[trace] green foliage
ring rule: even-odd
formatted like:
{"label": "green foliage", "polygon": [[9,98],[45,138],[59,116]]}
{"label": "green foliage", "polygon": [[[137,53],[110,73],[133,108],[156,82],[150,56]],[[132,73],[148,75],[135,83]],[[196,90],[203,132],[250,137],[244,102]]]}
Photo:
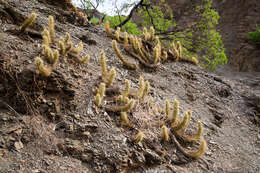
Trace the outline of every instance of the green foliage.
{"label": "green foliage", "polygon": [[[176,25],[173,20],[173,16],[172,12],[170,8],[165,2],[165,0],[160,0],[156,2],[156,5],[153,5],[152,8],[145,6],[138,11],[138,16],[141,16],[143,20],[140,24],[143,26],[146,26],[153,25],[153,27],[157,30],[155,31],[163,32],[167,31],[171,28],[176,26]],[[145,0],[146,1],[144,3],[148,4],[150,3],[149,0]]]}
{"label": "green foliage", "polygon": [[[141,30],[138,28],[136,24],[131,21],[133,20],[129,20],[121,29],[121,31],[126,31],[131,34],[137,35],[141,34]],[[116,28],[114,27],[121,23],[119,22],[122,21],[127,17],[123,16],[107,16],[105,19],[106,22],[108,20],[110,23],[111,28]]]}
{"label": "green foliage", "polygon": [[98,24],[99,20],[100,19],[94,17],[90,19],[92,20],[88,21],[93,24]]}
{"label": "green foliage", "polygon": [[254,32],[249,32],[248,35],[251,41],[256,44],[260,44],[260,25],[258,25],[257,30]]}
{"label": "green foliage", "polygon": [[214,27],[218,24],[219,16],[217,12],[211,8],[212,6],[212,0],[204,0],[202,5],[200,5],[195,8],[195,12],[199,15],[199,20],[197,23],[193,22],[192,26],[188,26],[184,31],[174,33],[173,40],[179,40],[182,44],[184,48],[184,55],[187,57],[200,57],[200,64],[208,69],[215,70],[217,65],[222,65],[227,63],[227,58],[225,54],[225,50],[222,41],[221,35],[217,31]]}

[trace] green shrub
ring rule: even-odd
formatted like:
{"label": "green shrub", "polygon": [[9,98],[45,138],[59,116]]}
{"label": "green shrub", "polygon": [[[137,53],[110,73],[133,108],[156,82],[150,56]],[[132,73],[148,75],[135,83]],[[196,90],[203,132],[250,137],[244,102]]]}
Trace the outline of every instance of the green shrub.
{"label": "green shrub", "polygon": [[98,24],[99,20],[98,18],[93,17],[92,19],[91,17],[90,23],[94,24]]}
{"label": "green shrub", "polygon": [[256,44],[260,44],[260,25],[258,25],[257,30],[254,32],[249,32],[248,35],[251,41]]}
{"label": "green shrub", "polygon": [[[138,35],[142,33],[140,29],[138,28],[136,24],[131,21],[133,20],[129,20],[121,29],[122,33],[123,31],[127,31],[130,34]],[[107,16],[105,19],[106,22],[108,20],[110,23],[110,27],[115,29],[115,25],[116,27],[119,23],[120,25],[120,19],[121,21],[125,20],[126,17],[124,16]]]}

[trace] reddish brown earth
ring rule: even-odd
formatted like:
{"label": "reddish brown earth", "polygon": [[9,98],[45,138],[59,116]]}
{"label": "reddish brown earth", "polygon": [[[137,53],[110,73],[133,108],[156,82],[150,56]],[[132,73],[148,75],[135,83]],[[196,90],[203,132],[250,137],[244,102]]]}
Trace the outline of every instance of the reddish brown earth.
{"label": "reddish brown earth", "polygon": [[[71,173],[92,172],[135,172],[139,173],[152,172],[242,172],[258,172],[260,168],[259,117],[260,112],[257,107],[260,103],[260,97],[253,92],[251,86],[247,85],[242,81],[228,79],[205,71],[199,67],[187,63],[170,61],[163,64],[157,69],[146,69],[142,67],[136,71],[127,70],[118,59],[112,48],[111,39],[106,34],[103,28],[81,23],[82,19],[75,13],[42,1],[0,0],[0,116],[0,172],[67,172]],[[182,113],[189,109],[193,111],[189,132],[196,130],[196,121],[201,120],[204,126],[204,136],[208,145],[206,153],[199,160],[191,160],[183,155],[176,147],[171,132],[169,142],[162,142],[160,135],[161,131],[158,121],[165,122],[165,115],[153,113],[148,103],[150,98],[154,98],[157,105],[164,107],[165,98],[171,101],[178,97],[180,103],[180,112]],[[105,51],[109,68],[115,67],[117,75],[114,85],[123,90],[125,79],[131,80],[131,88],[138,88],[138,79],[140,75],[150,82],[151,88],[149,95],[144,101],[136,105],[128,116],[134,128],[122,126],[120,118],[117,114],[105,111],[104,106],[112,103],[108,94],[101,108],[97,108],[93,102],[94,95],[93,90],[100,82],[101,68],[98,62],[101,50]],[[42,40],[38,33],[47,25],[48,15],[53,15],[56,22],[56,37],[59,38],[69,32],[75,45],[81,40],[84,44],[82,55],[89,54],[92,59],[85,65],[76,63],[73,59],[61,59],[57,67],[52,73],[50,77],[42,77],[35,73],[34,58],[41,54],[41,46]],[[22,34],[18,32],[18,28],[32,10],[38,14],[37,21],[29,31]],[[132,137],[137,133],[137,129],[144,131],[146,137],[141,144],[135,144]],[[186,148],[193,149],[197,146],[181,143]],[[134,59],[123,52],[125,56],[133,62],[137,63]]]}

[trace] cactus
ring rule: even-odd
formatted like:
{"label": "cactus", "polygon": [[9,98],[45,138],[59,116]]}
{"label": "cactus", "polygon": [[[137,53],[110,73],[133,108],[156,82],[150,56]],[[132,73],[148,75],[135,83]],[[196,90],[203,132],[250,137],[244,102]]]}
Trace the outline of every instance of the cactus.
{"label": "cactus", "polygon": [[100,83],[99,87],[98,92],[100,95],[101,99],[103,99],[105,95],[106,84],[104,83]]}
{"label": "cactus", "polygon": [[173,126],[173,128],[175,132],[182,131],[188,126],[190,121],[191,115],[190,113],[186,112],[183,117],[182,121],[178,124],[175,126]]}
{"label": "cactus", "polygon": [[82,63],[80,64],[84,64],[87,63],[90,57],[87,53],[85,56],[86,57],[80,58],[78,57],[76,58],[77,62]]}
{"label": "cactus", "polygon": [[138,144],[142,142],[145,136],[143,132],[141,131],[139,131],[135,136],[133,140],[134,142]]}
{"label": "cactus", "polygon": [[159,50],[158,47],[154,47],[153,50],[153,52],[154,64],[158,63],[160,60],[159,54]]}
{"label": "cactus", "polygon": [[139,87],[136,94],[138,97],[141,97],[144,91],[144,87],[145,85],[144,80],[142,76],[140,76],[139,79]]}
{"label": "cactus", "polygon": [[179,102],[176,98],[173,103],[173,112],[171,122],[172,126],[176,126],[178,123],[179,109]]}
{"label": "cactus", "polygon": [[179,53],[179,58],[182,58],[182,46],[180,42],[181,41],[177,41],[177,49]]}
{"label": "cactus", "polygon": [[120,41],[120,32],[121,28],[119,27],[117,27],[117,30],[115,32],[115,38],[116,38],[119,43]]}
{"label": "cactus", "polygon": [[116,53],[118,57],[123,63],[124,65],[130,69],[135,70],[137,69],[137,66],[133,64],[132,64],[126,60],[126,58],[122,55],[117,46],[117,44],[116,40],[113,40],[112,42],[113,48]]}
{"label": "cactus", "polygon": [[99,93],[97,93],[94,99],[94,102],[96,106],[100,107],[102,103],[102,99]]}
{"label": "cactus", "polygon": [[151,36],[150,34],[151,39],[154,39],[155,35],[155,30],[153,26],[151,26],[150,28],[150,32]]}
{"label": "cactus", "polygon": [[125,48],[129,46],[128,39],[128,33],[126,32],[124,32],[124,48]]}
{"label": "cactus", "polygon": [[164,124],[161,129],[162,131],[162,139],[165,141],[169,141],[169,136],[168,129]]}
{"label": "cactus", "polygon": [[65,54],[65,45],[63,41],[59,41],[59,46],[61,54],[62,55],[64,56]]}
{"label": "cactus", "polygon": [[40,57],[36,57],[35,60],[35,62],[34,63],[37,69],[42,76],[47,77],[51,75],[52,69],[48,67],[45,67],[41,58]]}
{"label": "cactus", "polygon": [[165,112],[167,116],[168,119],[171,119],[171,115],[169,114],[171,114],[170,109],[170,104],[168,100],[166,100],[165,103]]}
{"label": "cactus", "polygon": [[101,66],[102,70],[102,78],[105,79],[106,79],[108,72],[107,68],[106,59],[104,51],[101,51],[100,57],[100,61],[99,62]]}
{"label": "cactus", "polygon": [[30,26],[35,22],[37,15],[35,12],[32,12],[30,15],[24,22],[21,26],[20,29],[21,32],[23,32]]}
{"label": "cactus", "polygon": [[52,17],[51,14],[48,18],[49,31],[50,37],[50,43],[54,43],[55,41],[55,27],[53,15]]}
{"label": "cactus", "polygon": [[191,136],[186,135],[183,133],[178,133],[176,134],[186,142],[193,142],[198,141],[201,137],[203,133],[203,126],[201,121],[198,121],[198,129],[196,134]]}
{"label": "cactus", "polygon": [[144,90],[142,96],[141,97],[142,101],[145,97],[146,96],[148,95],[150,88],[149,82],[147,81],[146,80]]}
{"label": "cactus", "polygon": [[166,61],[168,59],[168,55],[167,51],[163,51],[163,53],[161,57],[163,61]]}
{"label": "cactus", "polygon": [[128,112],[134,107],[135,103],[135,102],[132,98],[128,103],[122,106],[107,106],[106,109],[107,111],[116,112]]}
{"label": "cactus", "polygon": [[178,149],[186,156],[190,158],[197,159],[201,157],[205,152],[207,148],[207,144],[204,138],[201,138],[200,140],[200,144],[199,148],[195,151],[191,150],[187,150],[183,148],[174,136],[173,135],[173,139]]}
{"label": "cactus", "polygon": [[83,44],[82,41],[76,46],[78,47],[74,48],[72,47],[70,51],[71,53],[78,54],[81,52],[82,52],[83,48]]}
{"label": "cactus", "polygon": [[126,112],[120,112],[121,118],[124,124],[128,126],[130,126],[131,125],[130,120],[129,120]]}
{"label": "cactus", "polygon": [[45,28],[41,34],[42,34],[43,41],[43,45],[49,46],[49,45],[51,42],[50,34],[48,30]]}
{"label": "cactus", "polygon": [[130,84],[129,80],[126,79],[125,82],[125,89],[123,93],[122,94],[123,97],[127,97],[129,93],[130,89]]}
{"label": "cactus", "polygon": [[172,46],[174,54],[176,61],[179,61],[180,57],[179,51],[178,50],[176,46],[175,45],[174,40],[172,43]]}
{"label": "cactus", "polygon": [[109,71],[108,75],[109,74],[106,84],[107,84],[107,87],[110,87],[114,81],[116,76],[116,72],[115,68],[113,68]]}
{"label": "cactus", "polygon": [[110,36],[112,36],[112,31],[111,30],[109,21],[106,21],[104,25],[105,27],[106,33]]}

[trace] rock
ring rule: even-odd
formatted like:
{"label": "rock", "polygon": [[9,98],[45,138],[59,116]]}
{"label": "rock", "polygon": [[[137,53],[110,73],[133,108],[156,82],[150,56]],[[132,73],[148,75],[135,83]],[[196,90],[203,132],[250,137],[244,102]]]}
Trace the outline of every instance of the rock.
{"label": "rock", "polygon": [[18,141],[14,143],[14,146],[17,151],[21,150],[24,146],[23,147],[23,143],[20,141]]}

